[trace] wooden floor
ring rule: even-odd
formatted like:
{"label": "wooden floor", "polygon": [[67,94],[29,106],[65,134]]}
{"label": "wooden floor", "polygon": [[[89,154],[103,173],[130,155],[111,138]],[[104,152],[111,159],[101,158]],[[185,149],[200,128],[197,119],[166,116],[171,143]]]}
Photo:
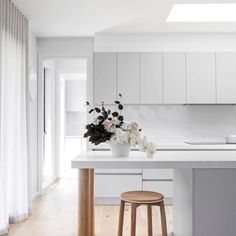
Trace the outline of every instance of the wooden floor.
{"label": "wooden floor", "polygon": [[[76,236],[77,228],[77,208],[76,210],[77,202],[77,184],[76,180],[67,178],[60,181],[48,192],[43,196],[36,199],[33,204],[33,212],[29,219],[20,223],[10,225],[10,231],[9,236]],[[117,236],[117,231],[119,206],[96,206],[96,236]],[[139,207],[137,213],[137,236],[147,236],[146,207]],[[154,234],[156,236],[161,236],[159,214],[159,209],[154,207],[153,214],[153,222]],[[124,236],[128,236],[130,228],[130,207],[128,206],[125,211],[125,215]],[[166,208],[168,227],[168,231],[172,232],[172,207],[168,206]]]}

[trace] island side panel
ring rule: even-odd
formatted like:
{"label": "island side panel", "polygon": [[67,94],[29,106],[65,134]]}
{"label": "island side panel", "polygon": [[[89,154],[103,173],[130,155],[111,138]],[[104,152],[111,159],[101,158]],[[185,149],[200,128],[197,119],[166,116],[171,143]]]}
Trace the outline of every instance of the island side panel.
{"label": "island side panel", "polygon": [[194,206],[193,217],[194,221],[193,228],[193,236],[211,236],[209,235],[220,236],[224,235],[231,236],[236,236],[236,169],[195,169],[193,182],[194,186]]}
{"label": "island side panel", "polygon": [[192,202],[193,196],[192,198],[193,192],[193,170],[191,169],[174,169],[174,177],[173,182],[174,180],[173,189],[173,228],[174,236],[192,236],[192,208],[193,200]]}

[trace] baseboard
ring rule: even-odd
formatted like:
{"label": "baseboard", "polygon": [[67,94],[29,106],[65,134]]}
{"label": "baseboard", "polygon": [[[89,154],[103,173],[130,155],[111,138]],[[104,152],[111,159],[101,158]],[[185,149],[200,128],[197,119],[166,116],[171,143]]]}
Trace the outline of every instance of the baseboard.
{"label": "baseboard", "polygon": [[40,192],[36,192],[32,194],[32,200],[34,200],[40,196],[41,196],[50,191],[55,187],[59,179],[60,178],[55,178],[47,187]]}
{"label": "baseboard", "polygon": [[[120,203],[120,198],[118,197],[96,197],[95,201],[96,205],[119,205]],[[171,198],[165,198],[165,204],[168,205],[173,205],[173,199]]]}
{"label": "baseboard", "polygon": [[34,192],[36,193],[32,194],[32,201],[33,201],[39,197],[40,196],[39,192]]}
{"label": "baseboard", "polygon": [[59,180],[59,178],[54,179],[45,189],[43,189],[40,193],[39,191],[39,196],[44,195],[44,194],[49,192],[56,187],[57,184]]}

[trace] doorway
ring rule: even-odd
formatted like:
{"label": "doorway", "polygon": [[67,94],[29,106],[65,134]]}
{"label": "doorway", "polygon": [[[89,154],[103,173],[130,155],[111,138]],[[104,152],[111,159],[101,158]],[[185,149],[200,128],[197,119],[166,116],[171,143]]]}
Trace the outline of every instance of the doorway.
{"label": "doorway", "polygon": [[39,168],[39,175],[41,175],[40,189],[44,191],[59,178],[75,178],[76,174],[74,170],[71,169],[71,160],[77,156],[82,150],[86,150],[86,142],[83,136],[85,126],[87,118],[85,102],[87,99],[87,58],[57,58],[55,59],[47,59],[42,62],[43,68],[42,99],[43,123],[41,131],[43,135],[42,144],[42,155],[41,168]]}
{"label": "doorway", "polygon": [[59,160],[60,162],[59,174],[60,178],[62,178],[74,176],[74,171],[71,170],[71,160],[77,156],[80,152],[86,150],[86,142],[83,137],[84,129],[86,122],[87,117],[86,110],[85,102],[86,100],[87,74],[83,72],[75,72],[71,73],[63,71],[64,72],[60,71],[58,77],[59,75],[60,86],[59,90],[60,94],[60,104],[58,104],[58,109],[60,109],[60,114],[61,119],[60,126],[60,156]]}

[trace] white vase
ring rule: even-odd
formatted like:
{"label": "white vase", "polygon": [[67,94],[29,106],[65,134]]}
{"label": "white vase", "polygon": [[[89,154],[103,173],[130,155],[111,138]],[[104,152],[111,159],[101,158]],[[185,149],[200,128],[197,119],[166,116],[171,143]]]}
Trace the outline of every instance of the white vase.
{"label": "white vase", "polygon": [[118,157],[125,157],[129,156],[130,150],[130,145],[128,144],[110,144],[110,147],[112,155]]}

